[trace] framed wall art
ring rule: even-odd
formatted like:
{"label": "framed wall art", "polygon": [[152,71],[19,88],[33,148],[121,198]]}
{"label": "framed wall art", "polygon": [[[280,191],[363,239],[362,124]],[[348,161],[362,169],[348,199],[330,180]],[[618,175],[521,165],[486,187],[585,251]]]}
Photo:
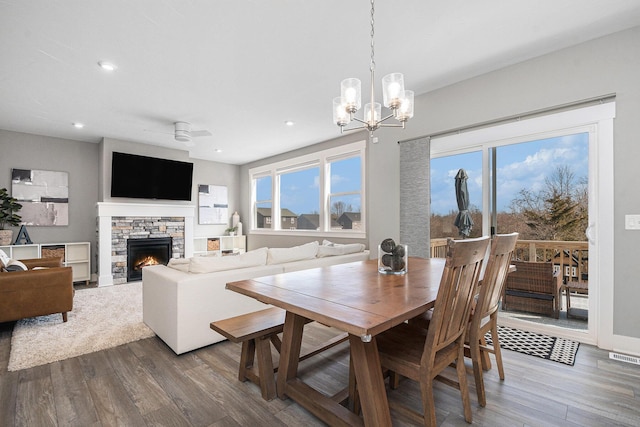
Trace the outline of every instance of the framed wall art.
{"label": "framed wall art", "polygon": [[228,194],[226,186],[208,185],[202,185],[198,185],[198,212],[199,224],[227,224],[229,216],[228,209]]}
{"label": "framed wall art", "polygon": [[22,218],[22,224],[30,226],[68,226],[69,222],[69,176],[68,172],[50,171],[30,169],[12,169],[12,196],[16,198],[22,206],[19,214]]}

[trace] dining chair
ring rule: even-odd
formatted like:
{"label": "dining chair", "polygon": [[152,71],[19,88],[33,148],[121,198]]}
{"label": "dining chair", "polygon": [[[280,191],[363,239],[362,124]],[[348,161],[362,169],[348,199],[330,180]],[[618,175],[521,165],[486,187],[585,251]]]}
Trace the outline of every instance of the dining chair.
{"label": "dining chair", "polygon": [[[456,363],[464,360],[464,347],[470,312],[476,291],[482,265],[489,243],[489,237],[461,240],[448,240],[445,267],[435,302],[429,328],[426,330],[403,323],[376,336],[377,344],[382,367],[396,375],[400,375],[420,383],[423,408],[423,415],[417,414],[408,408],[404,410],[419,416],[427,426],[436,426],[436,420],[433,389],[433,380],[437,379],[460,390],[464,409],[465,420],[471,424],[472,417],[469,393],[464,363]],[[452,363],[455,363],[458,381],[450,380],[439,375]]]}
{"label": "dining chair", "polygon": [[[479,404],[484,407],[486,403],[486,398],[483,379],[483,370],[490,369],[489,353],[494,353],[500,379],[504,381],[504,372],[497,329],[498,309],[503,287],[509,272],[512,257],[518,237],[518,232],[510,234],[496,235],[492,238],[490,254],[485,262],[486,268],[480,284],[478,298],[472,309],[472,313],[466,340],[472,361],[475,383]],[[487,332],[491,333],[492,346],[487,345],[485,338]]]}
{"label": "dining chair", "polygon": [[[485,261],[485,271],[482,279],[479,283],[477,296],[472,307],[465,345],[466,349],[465,355],[471,358],[479,406],[486,406],[486,397],[483,380],[483,372],[491,368],[489,353],[493,353],[495,357],[500,379],[504,381],[504,372],[499,341],[497,331],[497,323],[499,302],[504,288],[511,264],[512,257],[519,233],[496,235],[492,238],[490,254]],[[410,320],[409,324],[413,327],[428,330],[433,313],[432,309]],[[492,346],[488,345],[485,339],[486,332],[490,332],[492,339]]]}

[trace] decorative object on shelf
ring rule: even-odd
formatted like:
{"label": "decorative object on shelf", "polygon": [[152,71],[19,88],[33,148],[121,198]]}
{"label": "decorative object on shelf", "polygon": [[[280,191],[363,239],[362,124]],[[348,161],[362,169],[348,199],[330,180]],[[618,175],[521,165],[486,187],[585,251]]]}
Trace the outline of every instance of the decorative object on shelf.
{"label": "decorative object on shelf", "polygon": [[39,170],[33,169],[12,169],[12,194],[22,205],[22,223],[32,226],[69,226],[69,176],[68,172]]}
{"label": "decorative object on shelf", "polygon": [[232,216],[232,227],[237,227],[239,222],[240,222],[240,217],[237,211],[235,211]]}
{"label": "decorative object on shelf", "polygon": [[398,275],[405,274],[408,270],[408,247],[404,244],[396,244],[394,240],[390,238],[386,238],[378,246],[378,271],[382,274],[393,274]]}
{"label": "decorative object on shelf", "polygon": [[204,185],[198,185],[198,214],[199,224],[226,224],[228,220],[228,192],[226,186],[210,185]]}
{"label": "decorative object on shelf", "polygon": [[226,232],[230,235],[228,236],[234,236],[236,231],[237,231],[237,226],[233,226],[233,227],[228,228],[224,231]]}
{"label": "decorative object on shelf", "polygon": [[239,236],[243,235],[243,226],[242,222],[238,222],[237,225],[237,233]]}
{"label": "decorative object on shelf", "polygon": [[13,244],[16,245],[32,244],[32,242],[28,233],[25,225],[21,225],[21,226],[18,233],[16,238]]}
{"label": "decorative object on shelf", "polygon": [[17,199],[9,195],[6,188],[0,188],[0,245],[11,245],[13,234],[13,230],[4,229],[7,225],[18,226],[22,220],[21,216],[17,214],[22,208],[22,206]]}
{"label": "decorative object on shelf", "polygon": [[[392,73],[382,77],[383,93],[383,102],[385,107],[391,110],[391,114],[383,118],[381,104],[374,101],[374,72],[375,68],[374,49],[374,15],[375,9],[374,0],[371,0],[370,22],[371,26],[370,34],[371,38],[370,69],[371,80],[370,87],[370,103],[365,105],[363,120],[354,115],[361,108],[361,81],[356,78],[349,78],[341,81],[341,96],[333,99],[333,121],[340,127],[341,132],[365,129],[369,130],[371,139],[373,140],[373,132],[381,127],[405,127],[405,122],[414,116],[414,92],[404,88],[404,76],[400,73]],[[353,120],[363,124],[361,126],[349,129],[344,128]],[[395,124],[382,124],[391,117],[400,122]]]}

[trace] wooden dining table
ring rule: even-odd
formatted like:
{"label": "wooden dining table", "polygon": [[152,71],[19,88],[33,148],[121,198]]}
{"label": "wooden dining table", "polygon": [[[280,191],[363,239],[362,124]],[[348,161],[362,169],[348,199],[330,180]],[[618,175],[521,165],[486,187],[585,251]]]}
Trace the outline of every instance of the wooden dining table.
{"label": "wooden dining table", "polygon": [[[433,307],[446,261],[442,258],[423,259],[410,257],[408,263],[408,272],[403,275],[379,274],[376,260],[365,261],[299,271],[228,283],[227,289],[252,297],[260,301],[280,307],[286,311],[277,381],[277,393],[280,398],[289,397],[330,425],[358,425],[375,426],[391,426],[391,419],[376,341],[377,335]],[[353,369],[358,387],[363,419],[334,400],[304,383],[297,374],[304,325],[309,319],[348,332]]]}

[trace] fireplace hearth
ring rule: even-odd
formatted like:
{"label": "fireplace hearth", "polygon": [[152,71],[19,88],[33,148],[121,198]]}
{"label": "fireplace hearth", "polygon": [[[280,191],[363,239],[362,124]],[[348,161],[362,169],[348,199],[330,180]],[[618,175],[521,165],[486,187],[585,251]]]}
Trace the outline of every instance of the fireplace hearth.
{"label": "fireplace hearth", "polygon": [[161,264],[166,265],[172,256],[172,237],[164,238],[127,239],[127,282],[142,280],[142,269],[146,266]]}

